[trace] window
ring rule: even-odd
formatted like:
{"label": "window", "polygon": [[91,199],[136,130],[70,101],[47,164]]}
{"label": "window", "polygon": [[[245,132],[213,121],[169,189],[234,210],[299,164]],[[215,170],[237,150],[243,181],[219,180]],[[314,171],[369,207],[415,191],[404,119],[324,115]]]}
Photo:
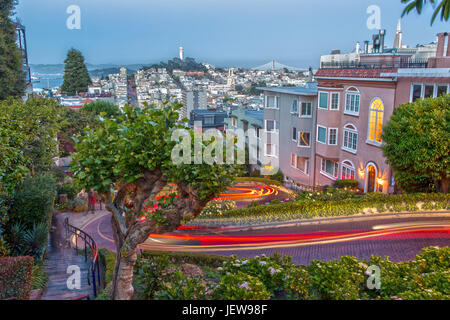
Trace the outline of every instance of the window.
{"label": "window", "polygon": [[266,108],[278,109],[278,97],[274,96],[267,96]]}
{"label": "window", "polygon": [[345,113],[354,114],[352,115],[357,115],[359,114],[360,104],[360,95],[356,88],[349,88],[347,91],[346,96],[345,109]]}
{"label": "window", "polygon": [[277,148],[276,144],[266,144],[266,156],[271,156],[276,157],[277,155]]}
{"label": "window", "polygon": [[234,117],[232,117],[232,125],[233,127],[237,127],[238,125],[238,119]]}
{"label": "window", "polygon": [[422,89],[422,85],[415,84],[414,86],[413,84],[412,95],[412,102],[413,102],[418,99],[421,98],[422,94],[421,96]]}
{"label": "window", "polygon": [[292,129],[292,140],[297,141],[297,130],[294,126]]}
{"label": "window", "polygon": [[291,109],[291,113],[296,114],[298,114],[298,100],[294,99],[293,102]]}
{"label": "window", "polygon": [[319,108],[324,109],[328,109],[328,102],[329,96],[327,92],[320,92],[319,95]]}
{"label": "window", "polygon": [[355,179],[355,169],[353,165],[350,161],[344,161],[342,164],[342,173],[341,178],[342,180]]}
{"label": "window", "polygon": [[426,98],[433,97],[434,91],[434,85],[425,85],[424,88],[424,98]]}
{"label": "window", "polygon": [[309,158],[297,157],[297,169],[298,169],[302,172],[306,174],[309,174]]}
{"label": "window", "polygon": [[322,126],[318,125],[317,130],[317,141],[321,143],[326,144],[327,128]]}
{"label": "window", "polygon": [[298,146],[303,147],[310,147],[310,132],[299,132],[299,135]]}
{"label": "window", "polygon": [[332,93],[331,96],[331,105],[330,109],[333,110],[339,110],[339,98],[340,94],[338,93]]}
{"label": "window", "polygon": [[344,127],[343,136],[343,143],[342,148],[345,150],[355,153],[357,150],[357,141],[358,137],[357,128],[350,124]]}
{"label": "window", "polygon": [[297,155],[293,153],[291,155],[291,165],[292,167],[296,167]]}
{"label": "window", "polygon": [[308,102],[310,103],[303,102],[301,105],[301,117],[310,117],[312,114],[312,103]]}
{"label": "window", "polygon": [[448,90],[448,86],[446,85],[438,85],[437,91],[437,95],[438,97],[443,95],[447,94]]}
{"label": "window", "polygon": [[420,98],[438,97],[447,94],[448,90],[448,85],[446,84],[413,84],[411,87],[411,97],[410,101],[413,102]]}
{"label": "window", "polygon": [[321,168],[321,172],[333,178],[338,178],[338,168],[339,166],[337,162],[330,160],[328,160],[322,159]]}
{"label": "window", "polygon": [[384,107],[382,102],[379,98],[375,98],[372,103],[369,110],[369,119],[368,140],[377,143],[381,143],[381,138],[383,123],[383,115]]}
{"label": "window", "polygon": [[277,121],[273,120],[266,120],[266,131],[269,132],[276,132],[278,128],[278,124]]}
{"label": "window", "polygon": [[336,128],[329,128],[328,143],[330,145],[337,145],[337,135],[338,129]]}
{"label": "window", "polygon": [[213,125],[214,123],[214,116],[205,116],[204,119],[204,124],[207,125]]}

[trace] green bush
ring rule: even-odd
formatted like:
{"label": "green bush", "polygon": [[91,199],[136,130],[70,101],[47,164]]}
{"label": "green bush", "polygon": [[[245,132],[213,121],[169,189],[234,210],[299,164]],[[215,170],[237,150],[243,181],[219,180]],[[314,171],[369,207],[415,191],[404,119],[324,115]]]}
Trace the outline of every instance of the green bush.
{"label": "green bush", "polygon": [[215,289],[213,296],[215,300],[268,300],[271,295],[267,290],[262,282],[257,278],[248,274],[241,272],[235,273],[228,273],[222,277],[218,285]]}
{"label": "green bush", "polygon": [[15,193],[12,206],[9,212],[10,223],[20,223],[27,229],[32,229],[35,224],[45,223],[50,228],[54,202],[56,195],[56,183],[51,175],[46,174],[44,175],[34,176],[27,179],[19,185]]}
{"label": "green bush", "polygon": [[29,300],[32,287],[33,271],[33,266],[34,262],[32,257],[7,257],[3,258],[0,258],[0,300],[15,298],[21,300]]}
{"label": "green bush", "polygon": [[40,289],[45,289],[47,285],[48,281],[48,275],[46,274],[44,266],[41,264],[35,264],[33,267],[33,281],[32,288],[33,290]]}
{"label": "green bush", "polygon": [[269,177],[273,180],[278,181],[281,185],[284,181],[284,175],[281,170],[277,170],[279,171],[275,174]]}
{"label": "green bush", "polygon": [[237,207],[235,201],[229,200],[213,200],[208,203],[203,210],[201,214],[201,216],[206,218],[207,217],[212,215],[217,216],[221,216],[223,212],[225,212],[231,210],[237,209]]}
{"label": "green bush", "polygon": [[312,285],[316,290],[318,294],[318,298],[324,300],[355,300],[365,297],[364,290],[367,278],[364,273],[367,269],[367,264],[359,261],[354,257],[349,257],[345,256],[337,260],[326,262],[313,260],[310,266],[306,267],[312,280]]}
{"label": "green bush", "polygon": [[70,208],[74,212],[86,212],[88,209],[88,204],[87,199],[82,198],[78,197],[76,197],[72,200]]}
{"label": "green bush", "polygon": [[106,284],[112,281],[113,277],[114,270],[116,258],[116,253],[108,249],[102,248],[100,249],[99,250],[99,261],[103,268],[105,274],[104,276],[105,282]]}
{"label": "green bush", "polygon": [[206,300],[211,299],[213,284],[209,283],[201,278],[193,278],[184,276],[180,270],[166,276],[161,280],[161,287],[158,291],[154,292],[154,300]]}
{"label": "green bush", "polygon": [[335,187],[340,188],[354,188],[358,187],[358,181],[353,179],[352,179],[340,180],[335,181]]}
{"label": "green bush", "polygon": [[77,195],[81,190],[81,187],[79,186],[75,183],[71,183],[69,184],[65,184],[58,186],[57,192],[59,196],[61,194],[66,194],[69,201],[70,200],[74,200]]}

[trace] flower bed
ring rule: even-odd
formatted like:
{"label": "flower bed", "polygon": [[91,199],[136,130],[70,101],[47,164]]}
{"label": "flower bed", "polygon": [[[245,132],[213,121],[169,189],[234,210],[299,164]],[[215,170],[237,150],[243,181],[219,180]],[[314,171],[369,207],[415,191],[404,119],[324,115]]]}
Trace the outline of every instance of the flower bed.
{"label": "flower bed", "polygon": [[[169,253],[159,254],[146,253],[139,257],[135,270],[135,287],[139,299],[194,299],[198,300],[223,299],[255,300],[272,299],[338,300],[373,299],[401,300],[406,299],[450,299],[450,248],[429,247],[425,249],[411,261],[395,263],[386,258],[372,256],[368,261],[346,256],[340,259],[327,262],[313,260],[310,266],[297,266],[292,264],[290,258],[278,255],[238,259],[234,256],[229,258],[225,257],[189,254],[184,259],[182,252],[174,255]],[[370,289],[367,284],[371,274],[368,270],[368,266],[378,266],[381,271],[381,287]],[[194,259],[199,265],[185,264]],[[217,267],[220,261],[222,266]],[[211,265],[212,258],[215,262]]]}
{"label": "flower bed", "polygon": [[322,217],[332,217],[349,216],[361,214],[380,213],[409,212],[415,212],[435,210],[448,210],[450,207],[450,194],[435,193],[425,194],[413,194],[389,195],[374,193],[348,199],[338,200],[317,200],[313,197],[307,199],[279,204],[254,206],[223,212],[219,215],[210,215],[206,218],[199,217],[188,224],[192,226],[243,225],[261,224],[265,223],[289,221]]}

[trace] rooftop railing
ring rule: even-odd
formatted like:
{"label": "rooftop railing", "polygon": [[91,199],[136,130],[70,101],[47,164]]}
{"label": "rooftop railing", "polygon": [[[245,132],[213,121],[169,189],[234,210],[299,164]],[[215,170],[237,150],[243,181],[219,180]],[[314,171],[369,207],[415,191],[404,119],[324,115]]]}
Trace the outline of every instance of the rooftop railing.
{"label": "rooftop railing", "polygon": [[321,62],[321,69],[385,69],[408,68],[428,68],[428,60],[424,59],[409,59],[407,60],[401,60],[397,62],[338,62],[340,63],[334,62]]}

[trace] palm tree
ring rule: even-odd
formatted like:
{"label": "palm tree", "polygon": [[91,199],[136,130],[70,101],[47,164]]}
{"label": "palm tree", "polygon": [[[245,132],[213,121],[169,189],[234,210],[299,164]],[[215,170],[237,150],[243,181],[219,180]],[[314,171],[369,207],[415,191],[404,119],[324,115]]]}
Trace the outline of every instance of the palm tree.
{"label": "palm tree", "polygon": [[[439,4],[436,8],[433,14],[431,21],[431,26],[440,12],[440,17],[441,21],[448,21],[450,12],[450,0],[441,0]],[[421,14],[423,6],[427,4],[427,0],[406,0],[401,0],[402,3],[408,3],[403,12],[402,17],[407,14],[409,14],[412,10],[416,9],[417,13]],[[433,9],[439,1],[437,0],[428,0],[432,5]]]}

